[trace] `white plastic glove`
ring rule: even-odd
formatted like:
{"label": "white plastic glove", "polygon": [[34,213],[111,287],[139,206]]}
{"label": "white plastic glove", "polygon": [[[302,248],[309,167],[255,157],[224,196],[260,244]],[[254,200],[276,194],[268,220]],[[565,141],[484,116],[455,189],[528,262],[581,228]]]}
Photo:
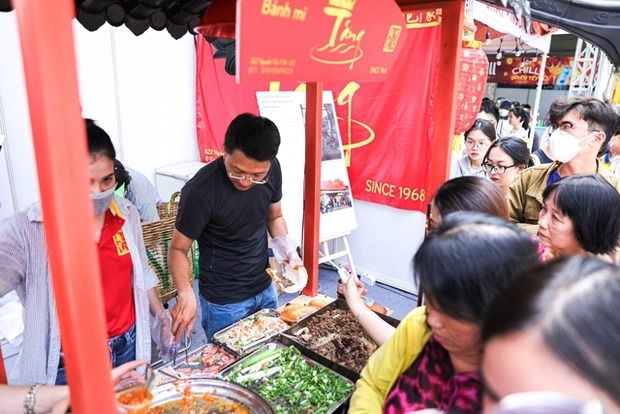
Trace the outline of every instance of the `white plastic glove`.
{"label": "white plastic glove", "polygon": [[272,239],[272,247],[276,260],[283,262],[287,262],[294,268],[298,267],[303,266],[303,262],[297,253],[297,244],[293,238],[287,235],[285,236],[277,236]]}
{"label": "white plastic glove", "polygon": [[159,351],[159,357],[165,362],[172,360],[175,348],[174,343],[174,336],[172,332],[172,318],[170,313],[167,309],[163,308],[151,319],[151,336]]}

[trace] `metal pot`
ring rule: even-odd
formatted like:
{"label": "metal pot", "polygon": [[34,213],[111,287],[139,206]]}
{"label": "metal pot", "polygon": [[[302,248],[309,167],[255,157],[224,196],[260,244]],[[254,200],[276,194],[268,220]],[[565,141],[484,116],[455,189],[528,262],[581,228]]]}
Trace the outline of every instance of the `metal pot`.
{"label": "metal pot", "polygon": [[153,397],[152,407],[157,407],[170,402],[181,399],[183,390],[189,385],[194,396],[201,396],[207,394],[235,403],[241,404],[253,414],[274,414],[274,412],[267,402],[254,392],[249,389],[239,385],[226,381],[214,379],[190,379],[186,380],[181,380],[159,385],[155,387],[151,390]]}

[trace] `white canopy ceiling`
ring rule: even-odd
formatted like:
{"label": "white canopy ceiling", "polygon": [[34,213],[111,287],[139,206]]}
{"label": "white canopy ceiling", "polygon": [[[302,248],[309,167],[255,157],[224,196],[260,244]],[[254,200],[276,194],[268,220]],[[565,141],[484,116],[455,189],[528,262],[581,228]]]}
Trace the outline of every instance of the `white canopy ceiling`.
{"label": "white canopy ceiling", "polygon": [[[510,35],[511,36],[504,36],[504,40],[502,46],[502,50],[514,50],[516,43],[516,39],[519,39],[527,45],[526,49],[530,48],[534,48],[547,53],[549,52],[551,34],[541,36],[528,34],[525,29],[523,21],[519,22],[512,11],[502,10],[478,1],[474,1],[474,20],[486,25],[496,31]],[[494,40],[497,42],[493,50],[490,46],[485,47],[485,50],[490,49],[494,52],[499,46],[499,40]]]}

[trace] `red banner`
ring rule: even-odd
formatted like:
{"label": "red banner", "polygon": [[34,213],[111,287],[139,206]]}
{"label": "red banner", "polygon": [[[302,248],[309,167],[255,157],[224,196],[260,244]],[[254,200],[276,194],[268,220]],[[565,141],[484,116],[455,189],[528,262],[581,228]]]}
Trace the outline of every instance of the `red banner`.
{"label": "red banner", "polygon": [[313,81],[353,79],[378,81],[384,79],[391,71],[406,38],[405,23],[401,10],[394,0],[288,0],[284,2],[276,0],[240,0],[238,4],[237,23],[238,30],[237,41],[237,77],[242,81],[268,81],[278,79]]}
{"label": "red banner", "polygon": [[455,134],[460,134],[470,128],[479,111],[486,84],[488,64],[488,60],[485,53],[478,47],[479,43],[474,42],[470,42],[473,47],[468,47],[464,44],[461,50],[459,79],[457,85],[457,106],[456,115]]}
{"label": "red banner", "polygon": [[[404,209],[425,211],[431,195],[427,193],[431,153],[432,121],[431,117],[437,81],[437,50],[440,44],[441,9],[422,12],[406,13],[408,35],[396,65],[385,81],[376,83],[342,82],[324,82],[324,89],[333,92],[351,185],[354,198]],[[210,45],[199,37],[197,48],[197,134],[202,159],[207,162],[221,154],[224,134],[228,123],[238,114],[245,111],[258,113],[255,92],[271,90],[300,90],[301,84],[272,82],[235,84],[234,79],[225,73],[223,60],[212,58],[213,51]]]}
{"label": "red banner", "polygon": [[[536,88],[542,59],[541,57],[527,57],[523,58],[511,57],[504,58],[501,65],[498,66],[494,56],[489,57],[489,68],[488,83],[496,83],[502,86],[519,87]],[[570,84],[570,78],[572,69],[573,57],[548,57],[545,69],[545,73],[543,83],[543,88],[548,89],[567,89]]]}

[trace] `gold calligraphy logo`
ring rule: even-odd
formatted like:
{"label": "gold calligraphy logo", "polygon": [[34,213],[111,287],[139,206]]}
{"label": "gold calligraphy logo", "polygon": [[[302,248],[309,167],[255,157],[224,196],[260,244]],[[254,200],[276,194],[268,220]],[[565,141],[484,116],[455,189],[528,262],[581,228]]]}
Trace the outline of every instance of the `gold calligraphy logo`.
{"label": "gold calligraphy logo", "polygon": [[[352,115],[354,94],[361,88],[359,83],[351,81],[343,87],[335,100],[335,104],[346,108],[346,118],[337,116],[338,121],[344,121],[345,127],[343,132],[341,127],[343,149],[345,156],[345,166],[351,167],[351,159],[352,151],[363,147],[370,144],[376,138],[376,134],[372,127],[358,120],[354,119]],[[269,91],[280,91],[280,82],[270,82]],[[301,83],[293,90],[296,92],[305,92],[306,87],[305,83]],[[363,139],[354,142],[354,135],[357,137],[361,135]]]}
{"label": "gold calligraphy logo", "polygon": [[402,30],[402,27],[397,25],[391,25],[388,31],[388,33],[383,49],[384,52],[389,53],[393,53],[396,48],[400,34]]}
{"label": "gold calligraphy logo", "polygon": [[351,24],[351,19],[356,0],[329,0],[329,5],[322,9],[326,15],[334,18],[334,23],[327,43],[321,46],[315,46],[310,52],[310,57],[314,60],[321,63],[333,65],[349,65],[349,69],[352,70],[355,63],[363,57],[364,53],[361,44],[363,38],[366,33],[364,29],[355,31]]}
{"label": "gold calligraphy logo", "polygon": [[120,231],[113,235],[113,241],[115,245],[117,251],[117,255],[119,256],[123,256],[129,253],[128,245],[127,244],[123,234],[122,231]]}
{"label": "gold calligraphy logo", "polygon": [[405,12],[406,27],[409,29],[416,28],[432,27],[440,25],[442,21],[442,9],[434,9],[436,10],[416,11]]}
{"label": "gold calligraphy logo", "polygon": [[[345,156],[345,163],[347,167],[351,167],[351,160],[352,150],[363,147],[369,144],[374,140],[376,135],[373,129],[360,121],[353,119],[352,114],[352,108],[354,95],[360,88],[360,84],[356,82],[351,81],[344,87],[336,99],[336,104],[347,107],[347,115],[345,120],[346,126],[345,134],[346,136],[346,143],[343,142],[343,148]],[[357,142],[353,142],[353,127],[355,126],[360,127],[368,134],[366,138]],[[340,116],[337,118],[343,120]]]}

